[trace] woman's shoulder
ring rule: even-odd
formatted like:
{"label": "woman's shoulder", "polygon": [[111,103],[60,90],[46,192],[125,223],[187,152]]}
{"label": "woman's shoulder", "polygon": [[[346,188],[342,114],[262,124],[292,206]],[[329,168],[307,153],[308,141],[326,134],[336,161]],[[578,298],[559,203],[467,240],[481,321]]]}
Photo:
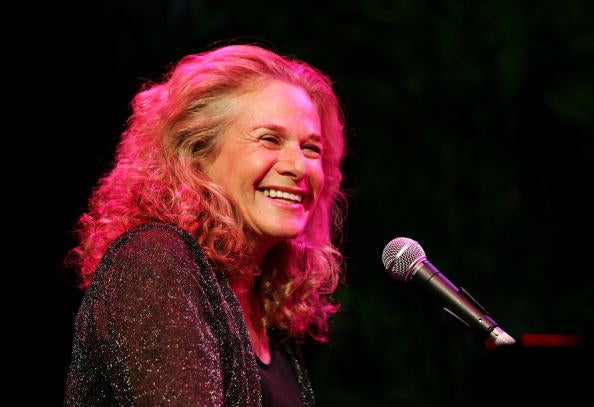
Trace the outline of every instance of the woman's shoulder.
{"label": "woman's shoulder", "polygon": [[174,264],[181,266],[195,267],[197,262],[200,268],[208,268],[208,262],[200,245],[188,232],[173,224],[164,222],[151,222],[134,226],[114,240],[105,254],[100,264],[107,267],[114,263],[120,264],[125,263],[140,266],[144,264],[153,267],[160,264],[164,266]]}
{"label": "woman's shoulder", "polygon": [[202,251],[197,241],[185,230],[171,223],[155,221],[141,224],[133,227],[122,234],[111,244],[108,252],[120,251],[123,248],[138,250],[153,250],[161,252],[166,251],[175,251],[184,248],[197,251],[202,255]]}
{"label": "woman's shoulder", "polygon": [[186,279],[195,280],[202,280],[213,272],[199,244],[188,232],[173,224],[162,222],[150,222],[133,227],[114,240],[100,262],[94,277],[95,285],[109,287],[115,281],[128,286],[153,284],[159,281],[182,280]]}
{"label": "woman's shoulder", "polygon": [[160,239],[158,238],[171,239],[171,238],[184,240],[191,237],[191,235],[179,226],[171,223],[159,221],[150,222],[144,223],[134,226],[123,233],[113,242],[116,244],[121,244],[129,240],[138,239],[142,240],[150,237]]}

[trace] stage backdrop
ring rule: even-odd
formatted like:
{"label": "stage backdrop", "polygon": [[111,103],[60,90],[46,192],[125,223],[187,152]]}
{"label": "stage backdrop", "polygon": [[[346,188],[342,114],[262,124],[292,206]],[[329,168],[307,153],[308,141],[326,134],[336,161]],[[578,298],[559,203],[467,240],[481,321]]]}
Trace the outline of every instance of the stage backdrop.
{"label": "stage backdrop", "polygon": [[[594,3],[586,1],[437,1],[320,1],[316,2],[170,1],[87,1],[82,4],[36,7],[20,12],[30,90],[23,108],[31,118],[20,123],[39,166],[29,184],[43,210],[36,212],[35,233],[44,235],[33,257],[37,290],[30,297],[41,304],[26,319],[35,329],[35,391],[43,394],[47,405],[60,405],[70,352],[73,318],[81,298],[59,263],[73,243],[70,232],[96,179],[109,168],[117,139],[129,112],[127,103],[144,79],[158,79],[158,74],[183,54],[205,50],[216,41],[239,38],[272,44],[282,54],[293,54],[321,68],[334,79],[336,91],[344,103],[350,148],[344,167],[350,203],[344,247],[347,257],[346,283],[336,294],[343,307],[335,321],[331,343],[306,347],[311,374],[320,406],[382,406],[487,405],[563,397],[568,402],[584,392],[577,370],[584,369],[592,341],[594,286],[591,267],[594,148]],[[451,281],[469,291],[518,342],[517,347],[487,351],[465,327],[433,303],[431,297],[410,284],[392,279],[385,271],[380,257],[386,244],[395,237],[409,237],[419,242],[429,258]],[[576,346],[527,346],[525,334],[563,334],[579,340]]]}

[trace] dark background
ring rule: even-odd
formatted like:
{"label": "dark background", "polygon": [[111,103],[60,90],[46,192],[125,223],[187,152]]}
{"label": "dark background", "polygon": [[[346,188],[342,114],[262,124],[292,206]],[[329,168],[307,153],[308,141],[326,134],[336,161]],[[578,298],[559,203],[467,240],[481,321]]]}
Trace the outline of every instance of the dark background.
{"label": "dark background", "polygon": [[[22,264],[33,265],[35,275],[31,297],[41,304],[23,318],[34,344],[28,353],[36,360],[24,381],[32,386],[22,397],[39,396],[46,405],[61,405],[65,373],[69,362],[73,319],[81,297],[59,265],[73,241],[69,231],[84,208],[91,188],[110,163],[128,111],[128,102],[145,78],[153,79],[184,54],[202,51],[218,40],[240,38],[272,44],[280,53],[295,55],[328,72],[345,107],[350,148],[345,164],[345,183],[351,197],[344,249],[349,263],[346,283],[336,294],[344,308],[334,321],[334,335],[328,344],[305,347],[311,375],[320,406],[372,406],[497,405],[514,402],[545,402],[557,397],[569,403],[586,395],[586,380],[580,371],[590,368],[594,294],[591,260],[594,152],[594,3],[587,1],[370,1],[335,0],[312,2],[178,1],[95,1],[35,7],[6,15],[6,20],[16,18],[27,40],[19,45],[26,59],[13,59],[7,68],[26,71],[29,88],[21,93],[26,119],[19,122],[36,168],[20,186],[32,195],[33,240],[27,239]],[[488,352],[471,333],[413,286],[393,279],[382,269],[381,252],[390,240],[401,235],[419,241],[430,259],[451,281],[467,289],[519,343]],[[528,346],[522,339],[526,333],[579,335],[580,346]]]}

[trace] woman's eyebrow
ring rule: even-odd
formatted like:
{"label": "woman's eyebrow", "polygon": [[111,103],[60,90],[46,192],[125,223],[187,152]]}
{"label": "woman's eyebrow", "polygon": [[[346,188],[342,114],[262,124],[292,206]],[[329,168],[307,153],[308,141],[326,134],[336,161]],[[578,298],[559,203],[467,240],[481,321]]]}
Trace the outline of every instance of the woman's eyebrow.
{"label": "woman's eyebrow", "polygon": [[[288,129],[284,126],[283,126],[273,123],[262,123],[252,127],[251,131],[252,131],[260,129],[266,129],[275,131],[280,132],[284,132]],[[323,137],[319,134],[314,132],[308,135],[309,139],[310,139],[317,142],[321,142],[323,141]]]}

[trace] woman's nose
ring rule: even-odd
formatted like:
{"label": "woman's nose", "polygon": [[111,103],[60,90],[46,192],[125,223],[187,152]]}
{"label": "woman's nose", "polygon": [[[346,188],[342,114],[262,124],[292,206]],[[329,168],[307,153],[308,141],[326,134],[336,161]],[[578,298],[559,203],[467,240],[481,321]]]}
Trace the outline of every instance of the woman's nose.
{"label": "woman's nose", "polygon": [[300,146],[285,146],[282,150],[277,163],[277,171],[282,174],[291,176],[299,179],[303,177],[306,172],[306,158]]}

